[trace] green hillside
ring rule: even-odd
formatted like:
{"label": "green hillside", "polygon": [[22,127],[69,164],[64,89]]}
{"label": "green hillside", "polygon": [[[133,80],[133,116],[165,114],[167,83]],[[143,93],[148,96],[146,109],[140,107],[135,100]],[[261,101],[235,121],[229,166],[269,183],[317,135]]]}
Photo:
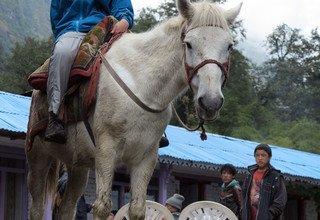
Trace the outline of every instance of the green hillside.
{"label": "green hillside", "polygon": [[21,42],[24,38],[29,37],[48,38],[51,34],[50,19],[49,14],[50,0],[0,0],[0,43],[5,52],[8,52],[15,42]]}

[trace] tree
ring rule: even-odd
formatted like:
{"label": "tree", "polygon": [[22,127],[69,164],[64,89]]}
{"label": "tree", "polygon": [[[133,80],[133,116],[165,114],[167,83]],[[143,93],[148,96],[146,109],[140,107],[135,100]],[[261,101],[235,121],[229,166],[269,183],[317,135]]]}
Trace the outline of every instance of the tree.
{"label": "tree", "polygon": [[135,20],[135,24],[132,30],[134,32],[138,33],[147,31],[149,29],[154,26],[158,23],[158,21],[154,13],[155,9],[147,8],[143,8],[139,14],[138,18],[136,19]]}
{"label": "tree", "polygon": [[142,9],[137,19],[135,19],[135,24],[132,31],[138,33],[146,31],[151,28],[153,27],[160,22],[169,18],[177,15],[178,13],[175,2],[174,0],[169,0],[161,4],[157,9],[147,7]]}
{"label": "tree", "polygon": [[291,28],[287,24],[282,24],[277,27],[267,38],[267,47],[269,51],[270,56],[272,57],[272,61],[276,62],[281,60],[281,62],[286,61],[294,60],[296,62],[301,62],[301,58],[303,58],[303,45],[306,41],[302,35],[300,34],[300,30]]}
{"label": "tree", "polygon": [[[318,108],[313,103],[319,103],[314,93],[317,93],[318,88],[307,81],[311,76],[313,83],[318,81],[314,74],[316,72],[313,67],[315,62],[314,55],[319,53],[312,45],[314,44],[311,42],[301,34],[299,29],[293,29],[284,24],[277,27],[267,38],[267,45],[271,59],[265,63],[261,73],[267,81],[266,85],[263,90],[259,91],[267,101],[269,107],[284,120],[294,120],[309,117],[320,118],[315,112]],[[313,36],[315,41],[317,38],[316,31]]]}
{"label": "tree", "polygon": [[16,43],[13,49],[11,54],[6,61],[5,67],[5,73],[0,75],[0,81],[3,85],[6,91],[17,93],[23,93],[26,91],[31,89],[27,82],[28,76],[35,70],[44,63],[45,60],[50,57],[52,48],[52,43],[53,41],[51,37],[47,40],[40,40],[33,38],[27,38],[21,43]]}
{"label": "tree", "polygon": [[0,72],[4,71],[4,65],[5,67],[4,61],[5,59],[4,48],[1,42],[0,43]]}
{"label": "tree", "polygon": [[306,73],[305,79],[309,94],[308,99],[308,104],[310,111],[310,113],[314,119],[320,122],[320,107],[319,109],[320,103],[320,35],[317,29],[311,31],[311,38],[307,45],[306,44],[305,52],[307,56],[304,60],[305,65],[304,66]]}

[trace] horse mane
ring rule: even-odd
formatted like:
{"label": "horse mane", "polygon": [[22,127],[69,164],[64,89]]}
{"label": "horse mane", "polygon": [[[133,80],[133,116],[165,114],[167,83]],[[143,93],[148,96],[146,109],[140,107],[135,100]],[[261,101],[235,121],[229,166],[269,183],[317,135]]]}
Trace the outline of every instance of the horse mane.
{"label": "horse mane", "polygon": [[202,26],[214,26],[219,27],[225,30],[229,30],[229,27],[224,15],[224,10],[215,3],[211,3],[207,1],[202,1],[204,2],[194,3],[193,5],[195,10],[191,20],[189,24],[190,28],[194,28]]}
{"label": "horse mane", "polygon": [[193,3],[192,5],[194,9],[194,12],[191,19],[186,20],[186,18],[185,18],[180,15],[177,17],[172,18],[165,22],[165,30],[169,31],[170,32],[169,30],[173,28],[177,28],[181,29],[184,25],[187,20],[188,28],[188,29],[192,29],[197,27],[208,26],[214,26],[222,28],[224,30],[229,31],[229,27],[227,22],[224,16],[224,10],[215,3],[210,2],[206,1],[202,1],[202,2]]}

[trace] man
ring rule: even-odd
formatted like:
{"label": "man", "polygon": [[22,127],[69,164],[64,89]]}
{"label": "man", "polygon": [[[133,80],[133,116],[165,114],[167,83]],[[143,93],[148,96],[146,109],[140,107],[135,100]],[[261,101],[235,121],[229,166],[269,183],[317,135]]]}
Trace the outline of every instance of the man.
{"label": "man", "polygon": [[[55,196],[54,205],[53,216],[52,220],[58,219],[58,210],[60,205],[67,186],[68,176],[65,164],[61,164],[59,172],[59,176],[58,183],[57,191]],[[92,207],[92,205],[91,204],[87,204],[84,195],[82,195],[78,201],[77,204],[77,208],[76,213],[75,220],[87,220],[87,213],[91,211]]]}
{"label": "man", "polygon": [[238,181],[235,178],[236,172],[236,168],[231,164],[226,164],[221,167],[220,171],[221,177],[223,183],[221,187],[220,198],[220,203],[225,206],[229,208],[239,219],[240,216],[240,210],[242,205],[242,201],[241,188]]}
{"label": "man", "polygon": [[59,0],[52,0],[51,5],[50,14],[52,30],[55,37],[55,43],[52,55],[50,59],[49,72],[47,87],[47,95],[49,107],[49,122],[45,134],[45,139],[48,141],[60,143],[65,143],[66,139],[66,134],[63,122],[58,119],[57,116],[62,99],[67,89],[71,67],[83,39],[87,32],[88,32],[106,16],[112,15],[120,21],[113,28],[112,33],[115,34],[125,32],[133,26],[134,15],[131,0]]}
{"label": "man", "polygon": [[274,167],[270,165],[270,161],[272,156],[272,152],[270,147],[266,144],[260,144],[255,147],[254,154],[256,164],[248,167],[249,172],[242,188],[243,190],[243,199],[244,199],[242,212],[241,214],[242,220],[276,220],[280,219],[280,217],[285,207],[287,199],[287,195],[285,183],[280,171],[275,169]]}
{"label": "man", "polygon": [[179,218],[182,207],[182,203],[183,203],[185,199],[182,195],[178,194],[174,194],[173,196],[168,199],[167,200],[165,206],[172,214],[175,220],[178,220]]}

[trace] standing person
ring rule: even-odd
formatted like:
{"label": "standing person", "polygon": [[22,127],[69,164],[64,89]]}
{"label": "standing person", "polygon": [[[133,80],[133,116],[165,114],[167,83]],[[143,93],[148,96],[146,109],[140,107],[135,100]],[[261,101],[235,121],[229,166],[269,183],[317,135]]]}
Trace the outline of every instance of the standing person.
{"label": "standing person", "polygon": [[[58,187],[55,199],[55,208],[53,212],[53,219],[57,219],[57,211],[59,207],[62,200],[63,195],[65,192],[67,184],[68,176],[65,165],[63,163],[60,168],[59,174]],[[84,195],[82,195],[79,200],[77,204],[77,207],[75,220],[87,220],[87,213],[91,211],[92,207],[92,205],[91,204],[87,204],[85,199]]]}
{"label": "standing person", "polygon": [[47,85],[47,96],[49,107],[49,120],[45,135],[45,139],[48,141],[60,143],[65,143],[66,139],[66,134],[63,122],[57,118],[58,111],[63,97],[67,89],[70,70],[76,55],[83,39],[87,32],[88,32],[106,16],[113,15],[119,22],[114,27],[111,33],[116,34],[124,32],[133,26],[134,15],[131,0],[52,0],[51,3],[50,15],[52,30],[55,37],[55,43],[49,66],[49,73]]}
{"label": "standing person", "polygon": [[242,205],[242,201],[241,188],[239,183],[235,178],[236,172],[236,168],[231,164],[226,164],[221,167],[220,171],[221,177],[223,183],[221,187],[220,198],[220,203],[225,206],[229,208],[239,219],[240,216],[240,210]]}
{"label": "standing person", "polygon": [[178,194],[174,194],[173,196],[168,199],[167,200],[165,206],[172,214],[175,220],[178,220],[179,218],[182,207],[182,203],[183,203],[185,199],[182,195]]}
{"label": "standing person", "polygon": [[285,207],[287,200],[287,195],[285,183],[280,171],[271,166],[270,161],[272,156],[272,152],[270,147],[266,144],[260,144],[255,147],[254,154],[256,164],[248,167],[249,172],[242,188],[244,193],[242,193],[244,201],[241,215],[243,220],[276,220],[280,219],[280,217]]}

